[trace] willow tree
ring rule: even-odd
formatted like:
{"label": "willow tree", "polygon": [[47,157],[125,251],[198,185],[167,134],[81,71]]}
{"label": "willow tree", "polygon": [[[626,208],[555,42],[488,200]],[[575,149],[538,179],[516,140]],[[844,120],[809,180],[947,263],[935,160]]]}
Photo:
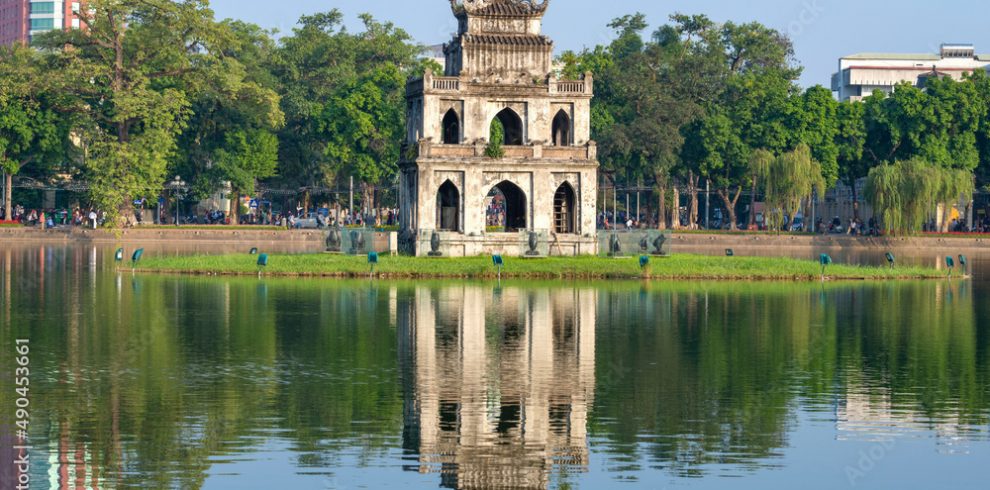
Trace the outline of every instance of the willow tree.
{"label": "willow tree", "polygon": [[802,143],[794,150],[780,155],[771,162],[765,183],[765,199],[768,209],[768,221],[772,229],[780,230],[783,223],[784,215],[793,216],[800,210],[802,201],[816,191],[821,195],[825,191],[826,184],[821,164],[813,159],[810,148]]}
{"label": "willow tree", "polygon": [[749,221],[750,226],[755,226],[756,220],[755,204],[757,201],[757,192],[759,184],[769,176],[771,166],[775,159],[773,153],[764,149],[758,149],[750,154],[749,163],[749,174],[751,182],[751,208]]}
{"label": "willow tree", "polygon": [[967,170],[939,167],[920,159],[911,159],[897,162],[893,164],[883,164],[873,168],[869,173],[864,191],[868,200],[879,215],[884,229],[891,234],[903,234],[919,231],[938,204],[951,211],[951,206],[961,200],[969,201],[974,190],[973,174]]}

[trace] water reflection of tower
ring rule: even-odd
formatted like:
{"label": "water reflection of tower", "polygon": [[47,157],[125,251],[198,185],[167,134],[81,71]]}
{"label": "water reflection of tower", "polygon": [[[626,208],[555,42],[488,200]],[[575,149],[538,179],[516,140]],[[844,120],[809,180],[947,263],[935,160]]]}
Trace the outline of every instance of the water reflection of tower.
{"label": "water reflection of tower", "polygon": [[588,466],[587,415],[593,404],[596,305],[595,290],[532,291],[509,288],[492,294],[490,289],[468,285],[439,289],[418,287],[410,300],[400,303],[398,336],[406,381],[404,448],[418,456],[417,472],[440,472],[442,486],[450,488],[546,488],[551,472],[584,472]]}

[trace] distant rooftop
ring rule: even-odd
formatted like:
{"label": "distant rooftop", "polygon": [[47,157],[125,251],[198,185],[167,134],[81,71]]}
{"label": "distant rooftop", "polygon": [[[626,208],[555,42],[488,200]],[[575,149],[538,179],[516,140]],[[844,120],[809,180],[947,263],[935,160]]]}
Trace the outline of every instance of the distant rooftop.
{"label": "distant rooftop", "polygon": [[936,61],[941,59],[940,55],[930,54],[891,53],[868,52],[844,56],[843,59],[860,60],[874,60],[878,59],[883,60],[913,60]]}
{"label": "distant rooftop", "polygon": [[976,54],[974,45],[970,44],[954,43],[945,43],[940,46],[939,53],[892,53],[870,52],[859,53],[845,56],[841,59],[850,60],[882,60],[905,61],[938,61],[944,59],[974,59],[982,61],[990,61],[990,54]]}

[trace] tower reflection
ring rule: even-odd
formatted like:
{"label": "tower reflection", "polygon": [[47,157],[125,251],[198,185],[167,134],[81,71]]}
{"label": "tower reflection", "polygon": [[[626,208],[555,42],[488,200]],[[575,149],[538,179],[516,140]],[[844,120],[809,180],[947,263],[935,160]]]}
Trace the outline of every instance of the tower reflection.
{"label": "tower reflection", "polygon": [[404,414],[404,448],[419,461],[409,469],[423,473],[439,473],[443,488],[546,488],[551,472],[574,473],[588,470],[587,421],[593,402],[595,375],[595,333],[597,292],[593,290],[551,290],[491,289],[470,284],[439,289],[418,286],[411,299],[399,306],[398,331],[403,367],[407,377]]}

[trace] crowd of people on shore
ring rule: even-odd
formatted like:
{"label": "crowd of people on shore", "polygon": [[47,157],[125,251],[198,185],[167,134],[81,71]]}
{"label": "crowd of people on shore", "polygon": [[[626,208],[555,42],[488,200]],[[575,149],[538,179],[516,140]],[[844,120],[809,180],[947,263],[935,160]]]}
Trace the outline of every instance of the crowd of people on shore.
{"label": "crowd of people on shore", "polygon": [[[254,210],[250,213],[241,216],[237,224],[244,225],[273,226],[291,228],[324,228],[336,226],[346,226],[393,227],[398,225],[399,209],[386,207],[370,210],[356,210],[352,212],[322,208],[308,212],[300,205],[293,210],[279,212]],[[64,208],[30,209],[18,204],[11,207],[11,216],[7,217],[5,208],[0,205],[0,223],[17,224],[29,227],[38,227],[46,229],[65,227],[80,227],[93,228],[102,227],[108,219],[107,213],[98,209],[77,207],[73,209]],[[144,216],[145,212],[138,210],[124,217],[124,227],[139,226],[147,222],[165,225],[231,225],[231,219],[228,213],[215,209],[206,212],[184,215],[177,217],[163,212],[157,219]]]}
{"label": "crowd of people on shore", "polygon": [[[285,227],[293,229],[304,228],[324,228],[340,226],[347,227],[353,226],[386,227],[398,226],[398,208],[381,208],[370,210],[358,210],[351,212],[324,207],[309,211],[299,204],[294,209],[277,212],[256,209],[240,217],[237,224],[244,225],[251,225]],[[213,224],[218,221],[229,223],[223,212],[215,211],[207,214],[201,218],[191,218],[198,224]]]}
{"label": "crowd of people on shore", "polygon": [[95,228],[103,225],[107,218],[106,213],[94,208],[85,209],[77,207],[71,210],[65,208],[57,209],[53,208],[45,209],[26,209],[20,204],[12,206],[11,216],[7,217],[5,208],[0,206],[0,222],[16,223],[32,227],[40,227],[46,229],[69,226]]}

